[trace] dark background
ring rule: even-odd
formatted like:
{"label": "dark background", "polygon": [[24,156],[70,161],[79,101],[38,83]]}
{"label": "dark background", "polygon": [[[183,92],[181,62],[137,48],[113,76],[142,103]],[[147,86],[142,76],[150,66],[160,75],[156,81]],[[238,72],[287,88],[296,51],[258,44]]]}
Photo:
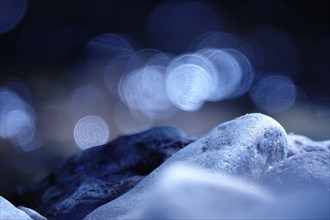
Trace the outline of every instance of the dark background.
{"label": "dark background", "polygon": [[[55,1],[30,0],[25,15],[19,24],[9,31],[0,35],[0,80],[4,87],[11,80],[18,80],[28,88],[29,94],[28,100],[39,118],[36,125],[43,138],[42,146],[34,151],[25,153],[16,150],[8,140],[0,139],[1,175],[0,194],[5,194],[18,185],[42,178],[62,160],[79,151],[72,137],[73,123],[63,114],[67,101],[73,90],[82,85],[81,80],[84,76],[85,67],[78,66],[86,60],[86,45],[91,38],[104,33],[123,33],[134,39],[136,50],[144,48],[162,49],[153,44],[147,30],[148,19],[153,9],[163,1],[130,0],[107,1],[77,0]],[[267,113],[280,122],[287,131],[302,134],[317,140],[329,139],[329,121],[330,43],[330,9],[326,1],[262,1],[224,0],[222,1],[201,1],[212,9],[225,22],[220,31],[228,32],[246,39],[254,28],[264,25],[270,25],[279,29],[290,36],[296,46],[299,56],[299,69],[292,79],[299,89],[296,105],[288,111],[280,113]],[[198,135],[206,132],[216,125],[239,115],[261,110],[255,107],[248,94],[237,99],[207,104],[198,112],[181,112],[177,118],[166,121],[155,122],[155,125],[171,125],[180,127],[189,133]],[[105,114],[111,129],[111,140],[122,133],[113,125],[112,114]],[[111,113],[114,101],[109,94],[109,108]],[[53,129],[43,131],[45,123]],[[44,110],[52,106],[50,113]],[[60,131],[64,133],[59,135],[55,132]]]}

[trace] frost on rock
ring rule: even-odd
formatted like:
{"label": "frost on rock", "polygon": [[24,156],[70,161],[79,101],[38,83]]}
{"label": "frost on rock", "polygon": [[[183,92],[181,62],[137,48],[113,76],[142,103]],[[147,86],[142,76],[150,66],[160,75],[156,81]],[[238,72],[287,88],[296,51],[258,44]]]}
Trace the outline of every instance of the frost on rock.
{"label": "frost on rock", "polygon": [[18,206],[17,208],[23,211],[31,217],[31,219],[36,220],[48,220],[43,216],[39,214],[39,213],[32,209],[22,206]]}
{"label": "frost on rock", "polygon": [[295,155],[284,160],[278,163],[273,167],[264,175],[263,180],[264,184],[268,186],[272,189],[277,192],[285,192],[283,193],[309,188],[307,189],[312,189],[325,190],[328,194],[330,191],[330,154],[327,152],[308,152]]}
{"label": "frost on rock", "polygon": [[288,149],[289,149],[288,153],[288,157],[290,157],[297,154],[307,152],[319,151],[324,152],[330,152],[330,140],[320,141],[314,141],[309,138],[302,135],[292,134],[294,133],[289,133],[287,138],[288,142]]}
{"label": "frost on rock", "polygon": [[246,115],[224,123],[211,130],[209,134],[195,141],[172,156],[145,178],[131,190],[118,198],[96,209],[85,218],[85,220],[107,219],[123,219],[126,217],[132,217],[133,213],[140,209],[142,205],[152,197],[152,192],[159,183],[160,176],[166,171],[168,167],[178,163],[196,168],[203,169],[215,174],[226,176],[236,176],[249,181],[258,181],[261,175],[266,172],[274,164],[286,158],[287,154],[287,146],[286,133],[280,124],[273,119],[262,114],[255,113]]}
{"label": "frost on rock", "polygon": [[23,211],[17,208],[12,204],[4,198],[0,196],[0,220],[13,220],[17,219],[24,220],[31,220],[30,216]]}

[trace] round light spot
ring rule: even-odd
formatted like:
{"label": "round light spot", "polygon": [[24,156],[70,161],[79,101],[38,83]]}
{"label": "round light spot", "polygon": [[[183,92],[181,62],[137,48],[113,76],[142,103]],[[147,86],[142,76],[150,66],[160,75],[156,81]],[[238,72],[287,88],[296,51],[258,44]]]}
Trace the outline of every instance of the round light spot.
{"label": "round light spot", "polygon": [[109,62],[106,67],[105,72],[105,82],[108,89],[113,96],[117,97],[118,95],[118,87],[121,77],[127,73],[128,64],[130,60],[131,56],[119,56]]}
{"label": "round light spot", "polygon": [[103,119],[101,117],[93,115],[88,115],[79,120],[74,129],[74,138],[77,145],[83,150],[92,147],[104,144],[108,141],[109,137],[109,129],[107,125]]}
{"label": "round light spot", "polygon": [[[33,120],[25,111],[19,110],[14,110],[9,112],[6,116],[2,118],[1,129],[1,136],[5,138],[13,138],[27,131],[25,130],[33,128],[34,131],[34,124]],[[34,134],[34,132],[33,131],[32,138]]]}
{"label": "round light spot", "polygon": [[154,56],[160,53],[161,52],[155,49],[148,48],[146,49],[142,49],[133,54],[130,58],[127,69],[128,72],[131,72],[145,67],[148,60]]}
{"label": "round light spot", "polygon": [[237,62],[239,66],[239,69],[240,73],[236,75],[239,75],[241,79],[238,86],[236,88],[231,94],[231,98],[235,98],[240,96],[247,92],[250,88],[253,82],[254,76],[254,72],[252,66],[250,62],[244,54],[237,50],[229,48],[225,49],[222,50],[230,54]]}
{"label": "round light spot", "polygon": [[265,77],[258,81],[253,86],[250,91],[250,95],[252,99],[256,106],[268,112],[282,112],[286,110],[292,106],[295,102],[296,94],[296,89],[294,84],[289,78],[282,76],[273,75]]}
{"label": "round light spot", "polygon": [[237,60],[229,53],[223,50],[217,49],[204,49],[198,52],[200,54],[206,58],[215,66],[216,72],[213,79],[216,84],[216,88],[213,92],[208,98],[208,100],[213,101],[218,101],[231,98],[236,91],[239,86],[242,79],[242,71],[240,66]]}
{"label": "round light spot", "polygon": [[231,48],[237,50],[241,52],[246,56],[250,57],[252,54],[252,52],[249,46],[244,40],[239,37],[231,33],[214,31],[213,32],[209,32],[202,35],[195,39],[193,45],[191,46],[192,50],[196,51],[201,50],[208,48],[223,49],[227,48]]}
{"label": "round light spot", "polygon": [[167,74],[166,83],[166,87],[168,96],[172,103],[181,109],[188,111],[194,111],[199,109],[203,104],[205,100],[210,94],[213,90],[213,80],[209,73],[204,69],[198,65],[188,64],[182,64],[169,71]]}
{"label": "round light spot", "polygon": [[146,64],[148,66],[160,66],[165,67],[171,62],[174,57],[174,55],[172,54],[160,52],[154,55],[149,58]]}
{"label": "round light spot", "polygon": [[152,118],[161,118],[172,106],[172,105],[167,96],[166,91],[164,76],[164,68],[157,66],[148,66],[127,75],[120,83],[120,95],[124,103],[132,109],[142,112],[148,116]]}

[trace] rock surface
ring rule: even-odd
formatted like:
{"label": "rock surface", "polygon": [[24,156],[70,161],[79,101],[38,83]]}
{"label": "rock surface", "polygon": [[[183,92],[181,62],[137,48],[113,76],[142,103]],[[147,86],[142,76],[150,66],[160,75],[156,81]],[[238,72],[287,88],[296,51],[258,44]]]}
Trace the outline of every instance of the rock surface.
{"label": "rock surface", "polygon": [[32,218],[27,214],[23,211],[17,208],[12,204],[4,198],[0,196],[0,220],[31,220]]}
{"label": "rock surface", "polygon": [[22,206],[18,206],[17,208],[23,211],[30,216],[31,219],[36,220],[48,220],[43,216],[39,214],[39,213],[32,209]]}
{"label": "rock surface", "polygon": [[193,138],[186,135],[178,129],[166,127],[152,129],[135,135],[120,137],[108,144],[102,146],[94,147],[79,153],[65,161],[53,172],[44,180],[39,183],[18,191],[11,199],[15,204],[31,207],[41,213],[49,219],[81,219],[90,212],[99,206],[112,200],[131,189],[145,176],[161,164],[169,157],[180,149],[193,141]]}
{"label": "rock surface", "polygon": [[324,152],[309,152],[305,153],[301,153],[288,158],[276,164],[264,175],[263,180],[264,184],[268,185],[272,189],[277,192],[291,192],[297,190],[301,190],[307,188],[315,188],[320,190],[322,189],[330,193],[330,153]]}
{"label": "rock surface", "polygon": [[274,219],[278,220],[282,219],[285,220],[289,219],[293,220],[302,219],[308,220],[317,219],[329,219],[330,217],[329,206],[330,208],[329,194],[324,192],[323,190],[308,190],[298,190],[277,196],[271,201],[266,202],[255,208],[242,219]]}
{"label": "rock surface", "polygon": [[141,209],[141,205],[149,200],[152,196],[152,192],[159,183],[160,176],[165,172],[168,167],[178,163],[203,169],[220,175],[233,176],[238,176],[246,180],[253,181],[258,181],[261,175],[266,172],[274,164],[286,158],[287,154],[287,146],[286,133],[282,126],[273,119],[264,115],[255,113],[246,115],[224,123],[215,128],[207,135],[197,140],[178,152],[166,161],[145,178],[131,190],[118,198],[98,208],[84,218],[86,220],[109,219],[123,219],[132,217],[132,214]]}
{"label": "rock surface", "polygon": [[272,200],[271,195],[259,185],[240,180],[238,178],[228,177],[215,173],[211,173],[203,169],[176,164],[168,169],[160,178],[159,185],[157,185],[149,201],[142,205],[142,208],[124,219],[243,219],[250,210]]}
{"label": "rock surface", "polygon": [[287,136],[288,142],[288,146],[289,150],[288,153],[288,157],[290,157],[294,155],[306,152],[318,151],[325,152],[330,152],[330,140],[320,141],[314,141],[309,138],[302,135],[298,135],[291,133]]}
{"label": "rock surface", "polygon": [[329,198],[329,194],[320,189],[300,190],[291,191],[284,194],[275,194],[268,191],[259,184],[243,181],[237,178],[227,177],[214,173],[209,173],[208,171],[193,167],[182,166],[177,164],[169,169],[161,176],[159,184],[154,191],[149,201],[142,205],[142,208],[123,219],[194,219],[198,220],[203,219],[304,219],[329,219],[330,215],[329,209],[330,205]]}
{"label": "rock surface", "polygon": [[87,220],[122,219],[242,219],[300,219],[304,218],[315,219],[328,219],[330,202],[330,141],[314,141],[304,136],[286,133],[279,123],[267,116],[255,113],[246,115],[221,124],[199,139],[188,136],[177,129],[166,127],[152,129],[135,135],[120,137],[108,144],[83,151],[65,161],[43,181],[18,190],[9,200],[16,205],[24,205],[17,208],[1,197],[1,208],[5,208],[4,216],[9,217],[22,215],[22,219],[45,220],[45,216],[49,219],[83,219]]}

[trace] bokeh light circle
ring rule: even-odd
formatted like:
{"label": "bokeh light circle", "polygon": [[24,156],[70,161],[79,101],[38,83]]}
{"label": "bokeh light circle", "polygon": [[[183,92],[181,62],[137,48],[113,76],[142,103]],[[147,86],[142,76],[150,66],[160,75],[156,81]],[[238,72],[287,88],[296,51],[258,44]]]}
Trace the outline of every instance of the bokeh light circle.
{"label": "bokeh light circle", "polygon": [[83,150],[92,147],[104,144],[108,141],[110,133],[109,130],[108,126],[104,120],[101,117],[93,115],[88,115],[79,120],[76,125],[74,129],[74,138],[77,145]]}
{"label": "bokeh light circle", "polygon": [[145,68],[135,71],[131,73],[126,76],[121,80],[119,88],[120,88],[119,93],[124,103],[133,110],[137,110],[143,113],[152,118],[158,118],[162,116],[165,111],[169,110],[172,106],[172,105],[167,96],[166,91],[164,76],[165,68],[158,66],[146,66]]}
{"label": "bokeh light circle", "polygon": [[226,99],[232,98],[236,91],[239,86],[242,79],[242,72],[241,67],[236,59],[229,53],[220,49],[216,49],[208,48],[197,52],[206,58],[215,66],[216,72],[213,80],[216,84],[216,88],[213,92],[208,98],[208,100],[213,101],[218,101]]}
{"label": "bokeh light circle", "polygon": [[166,84],[166,88],[168,96],[172,103],[182,110],[190,111],[194,111],[199,109],[203,104],[206,99],[213,91],[213,79],[207,71],[201,67],[197,65],[187,63],[178,66],[174,68],[167,73]]}
{"label": "bokeh light circle", "polygon": [[287,77],[276,75],[267,76],[262,78],[262,79],[257,81],[253,86],[250,91],[250,95],[253,101],[257,107],[268,112],[282,112],[288,109],[295,103],[296,93],[296,88],[293,82]]}

